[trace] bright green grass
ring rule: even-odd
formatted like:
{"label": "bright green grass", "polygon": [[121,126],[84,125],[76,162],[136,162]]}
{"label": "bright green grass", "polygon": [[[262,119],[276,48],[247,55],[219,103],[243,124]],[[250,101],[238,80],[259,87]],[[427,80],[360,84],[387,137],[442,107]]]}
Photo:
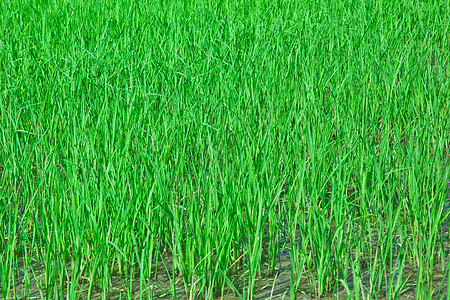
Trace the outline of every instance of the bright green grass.
{"label": "bright green grass", "polygon": [[[32,1],[6,0],[0,3],[0,278],[3,299],[25,296],[31,284],[39,282],[40,298],[77,298],[82,291],[108,296],[113,269],[121,273],[124,288],[138,284],[142,299],[152,298],[155,264],[165,257],[172,257],[174,264],[165,271],[172,276],[170,297],[176,298],[176,274],[180,275],[188,297],[209,299],[233,288],[243,298],[252,298],[255,282],[266,261],[272,273],[283,249],[292,262],[291,287],[286,296],[293,298],[300,284],[305,282],[314,296],[346,290],[355,297],[396,297],[407,284],[417,285],[417,298],[436,296],[441,291],[430,288],[437,271],[445,287],[448,277],[447,226],[449,168],[447,162],[450,138],[450,6],[447,0],[303,1],[166,1],[74,0]],[[413,267],[415,275],[406,282],[396,275],[406,266]],[[363,272],[370,273],[370,284],[362,284]],[[36,263],[43,269],[39,272],[30,270]],[[128,288],[124,296],[134,297]]]}

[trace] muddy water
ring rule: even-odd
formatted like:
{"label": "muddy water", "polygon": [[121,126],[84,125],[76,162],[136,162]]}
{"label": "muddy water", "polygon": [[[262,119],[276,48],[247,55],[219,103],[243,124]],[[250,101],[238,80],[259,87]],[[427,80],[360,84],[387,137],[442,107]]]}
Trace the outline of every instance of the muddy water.
{"label": "muddy water", "polygon": [[[290,277],[291,263],[288,251],[283,250],[280,255],[274,274],[268,276],[268,265],[263,263],[261,276],[256,279],[253,299],[289,299]],[[43,278],[46,271],[38,260],[34,260],[29,266],[25,266],[21,261],[15,271],[15,277],[18,283],[15,287],[17,299],[36,299],[45,298],[46,294],[39,286],[44,287]],[[153,287],[151,294],[156,298],[165,299],[171,299],[171,274],[167,274],[166,269],[172,270],[172,263],[170,255],[166,255],[163,259],[166,267],[161,263],[154,267],[156,274],[150,281],[146,282],[146,287]],[[444,242],[444,257],[438,257],[431,286],[434,291],[441,290],[440,300],[445,298],[448,286],[448,277],[443,273],[449,261],[450,245],[448,221],[444,221],[442,235]],[[335,291],[316,297],[310,289],[307,278],[303,277],[297,295],[297,299],[333,299],[337,298],[346,299],[347,295],[344,286],[339,285]],[[414,299],[416,294],[416,285],[417,273],[413,265],[407,264],[403,267],[402,279],[406,283],[399,299]],[[108,299],[127,299],[122,278],[116,268],[111,283]],[[369,271],[363,269],[359,282],[353,282],[353,277],[350,271],[347,278],[339,278],[347,282],[350,291],[358,285],[363,289],[370,287],[370,278]],[[141,298],[146,299],[151,295],[142,289],[137,279],[128,290],[132,290],[132,298]],[[187,299],[183,283],[181,277],[176,277],[177,299]],[[79,299],[88,299],[88,283],[80,283],[80,289]],[[225,289],[224,296],[216,299],[240,299],[229,289]],[[383,282],[382,290],[376,295],[380,299],[388,298],[386,286]],[[90,297],[92,299],[101,299],[102,295],[99,290],[94,288]],[[241,282],[233,282],[241,293],[244,289],[243,282],[249,283],[247,278]],[[29,294],[24,294],[24,280],[30,280],[30,287]],[[33,279],[27,279],[25,275],[25,268],[30,274],[34,273]],[[378,243],[376,235],[372,240],[374,249]],[[71,272],[71,268],[68,264],[66,268],[69,275]],[[450,201],[450,194],[446,199]],[[140,277],[137,272],[135,278]],[[238,278],[242,273],[235,276]],[[450,192],[450,181],[448,187]],[[394,273],[394,277],[399,275]]]}
{"label": "muddy water", "polygon": [[[262,275],[256,280],[253,299],[289,299],[290,275],[291,264],[288,252],[284,251],[281,255],[274,274],[272,275],[266,275],[268,271],[268,267],[265,263],[262,267]],[[146,283],[149,286],[153,286],[154,288],[152,293],[155,298],[166,299],[171,299],[171,287],[169,278],[173,276],[165,272],[164,266],[160,264],[157,269],[157,277]],[[297,294],[297,299],[334,299],[336,298],[347,299],[347,294],[343,286],[339,286],[338,290],[321,296],[316,298],[309,289],[307,278],[303,278]],[[409,265],[405,265],[402,276],[403,280],[407,282],[400,297],[402,299],[414,299],[416,292],[416,279],[417,275],[413,266]],[[444,258],[440,257],[435,267],[433,280],[432,284],[433,290],[438,291],[442,283],[442,293],[441,295],[445,295],[447,290],[447,276],[444,277],[443,271],[449,260],[448,255]],[[125,288],[121,277],[116,270],[111,283],[111,289],[107,298],[112,299],[126,299]],[[22,290],[23,284],[16,285],[16,294],[19,299],[39,299],[45,296],[45,291],[39,291],[38,284],[35,280],[31,280],[30,285],[30,295],[26,297]],[[369,273],[366,269],[362,274],[360,282],[354,284],[351,272],[346,281],[351,291],[358,284],[363,287],[369,287],[370,283]],[[145,293],[140,287],[139,281],[135,280],[131,287],[133,298],[138,298],[141,296],[146,300],[150,294]],[[175,276],[177,283],[176,287],[178,299],[187,299],[183,284],[181,278]],[[31,265],[33,270],[29,269],[35,273],[35,278],[43,278],[45,270],[39,266],[39,262],[35,261]],[[19,282],[25,280],[24,265],[20,263],[15,275]],[[226,289],[223,297],[216,299],[240,299],[230,290]],[[101,299],[102,296],[99,290],[94,289],[90,299]],[[383,299],[388,298],[385,285],[382,290],[377,295],[379,299]],[[172,268],[170,257],[164,257],[164,259],[167,269],[171,270]],[[88,298],[87,292],[80,291],[79,299],[84,299]],[[444,252],[449,253],[450,249],[450,243],[447,238]],[[237,282],[236,286],[241,293],[244,289],[244,285]],[[68,265],[67,269],[70,274],[70,266]],[[83,288],[87,289],[87,282]],[[247,278],[244,282],[249,282]],[[43,282],[39,283],[43,286]],[[443,296],[439,297],[443,300]]]}

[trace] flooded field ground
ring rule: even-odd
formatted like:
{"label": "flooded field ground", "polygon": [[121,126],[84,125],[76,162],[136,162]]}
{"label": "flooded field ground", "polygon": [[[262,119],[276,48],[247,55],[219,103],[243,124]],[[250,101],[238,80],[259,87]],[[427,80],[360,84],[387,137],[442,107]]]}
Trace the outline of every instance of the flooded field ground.
{"label": "flooded field ground", "polygon": [[[450,244],[448,233],[448,222],[444,221],[439,240],[442,244],[442,248],[437,254],[433,267],[433,274],[431,279],[418,279],[418,270],[415,260],[403,261],[401,268],[396,264],[399,260],[399,249],[402,245],[395,245],[396,249],[393,253],[391,273],[379,279],[379,284],[375,294],[368,293],[373,285],[373,272],[367,267],[370,263],[362,259],[360,263],[359,274],[354,274],[354,269],[350,268],[346,277],[342,275],[334,280],[332,286],[320,296],[315,293],[312,281],[318,276],[313,268],[304,270],[307,275],[301,278],[296,294],[296,299],[339,299],[356,298],[355,291],[362,297],[385,299],[395,298],[402,299],[415,299],[421,289],[433,299],[447,299]],[[107,291],[103,290],[83,277],[74,285],[76,290],[75,294],[77,299],[124,299],[128,298],[137,299],[167,299],[171,298],[184,299],[197,299],[199,295],[187,295],[183,279],[179,274],[173,273],[173,256],[169,253],[160,253],[159,263],[152,266],[153,270],[151,276],[144,281],[140,280],[141,276],[138,263],[131,267],[128,274],[120,271],[118,265],[114,264]],[[290,258],[291,247],[288,240],[282,237],[282,243],[274,269],[270,270],[268,263],[268,254],[266,250],[270,244],[266,241],[264,245],[260,271],[256,278],[253,290],[252,299],[290,299],[292,262]],[[46,285],[44,278],[46,274],[45,265],[32,258],[26,267],[23,262],[23,256],[19,256],[18,262],[14,271],[15,285],[11,287],[10,293],[21,299],[37,299],[51,297],[65,297],[68,293],[68,289],[73,283],[70,278],[66,278],[61,282],[59,287]],[[211,297],[215,299],[239,299],[248,298],[245,283],[249,281],[248,274],[245,270],[248,260],[244,253],[228,276],[236,290],[227,286]],[[377,232],[373,232],[372,245],[372,251],[376,252],[380,245]],[[395,282],[401,282],[393,290],[389,283],[391,279]],[[66,264],[65,269],[68,274],[72,273],[71,264]],[[54,294],[57,289],[61,294]],[[446,200],[450,200],[450,193]],[[297,236],[302,236],[298,231]],[[398,236],[394,239],[399,240]]]}
{"label": "flooded field ground", "polygon": [[[173,264],[170,257],[165,257],[165,265],[155,266],[155,273],[152,278],[143,283],[138,279],[130,280],[124,285],[124,275],[120,275],[116,266],[111,278],[109,290],[106,297],[110,299],[125,299],[129,298],[136,299],[168,299],[173,298],[171,281],[175,279],[176,299],[189,299],[186,294],[185,287],[180,276],[173,276],[172,272],[167,272],[166,268],[171,269]],[[376,298],[381,299],[395,298],[402,299],[416,299],[417,289],[425,289],[428,294],[431,288],[434,292],[433,299],[447,299],[448,277],[448,254],[450,250],[448,238],[445,238],[445,257],[440,257],[434,267],[434,273],[432,281],[427,283],[423,286],[417,286],[417,268],[410,264],[404,264],[402,272],[402,278],[403,286],[396,295],[388,296],[387,285],[388,278],[382,278],[386,281],[381,284],[381,289],[377,291]],[[291,262],[287,251],[281,255],[273,274],[269,274],[268,266],[263,264],[261,273],[256,280],[252,299],[290,299]],[[34,278],[30,280],[29,288],[26,292],[24,283],[25,278],[23,262],[18,264],[16,272],[16,285],[10,292],[15,292],[17,299],[37,299],[46,298],[45,284],[41,278],[46,271],[38,267],[38,262],[32,262]],[[341,283],[337,282],[333,288],[319,297],[313,292],[306,276],[301,281],[296,295],[297,299],[339,299],[355,298],[355,294],[348,293],[355,290],[355,280],[350,270],[347,278],[341,277],[346,283],[346,287]],[[240,295],[227,287],[220,296],[213,297],[217,299],[240,299],[245,298],[245,288],[244,284],[248,279],[243,279],[245,276],[241,270],[237,275],[230,276],[236,287],[240,291]],[[87,280],[81,280],[77,286],[76,299],[101,299],[105,297],[105,293],[100,291],[98,287],[90,287]],[[361,296],[367,293],[371,283],[369,270],[363,267],[357,283],[360,287]],[[397,279],[399,271],[393,268],[392,276]],[[64,282],[64,295],[67,295],[68,282]],[[138,265],[137,267],[133,278],[139,278]],[[66,270],[71,271],[70,264]]]}

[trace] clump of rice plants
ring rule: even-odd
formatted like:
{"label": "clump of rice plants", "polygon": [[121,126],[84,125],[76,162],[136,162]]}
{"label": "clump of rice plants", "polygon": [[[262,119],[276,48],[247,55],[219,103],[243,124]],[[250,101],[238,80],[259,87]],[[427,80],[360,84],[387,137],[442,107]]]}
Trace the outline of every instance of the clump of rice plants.
{"label": "clump of rice plants", "polygon": [[325,297],[376,299],[407,297],[449,297],[449,221],[450,7],[447,1],[289,1],[196,0],[155,2],[127,0],[21,1],[0,1],[0,289],[3,299],[59,298],[146,299],[286,298]]}

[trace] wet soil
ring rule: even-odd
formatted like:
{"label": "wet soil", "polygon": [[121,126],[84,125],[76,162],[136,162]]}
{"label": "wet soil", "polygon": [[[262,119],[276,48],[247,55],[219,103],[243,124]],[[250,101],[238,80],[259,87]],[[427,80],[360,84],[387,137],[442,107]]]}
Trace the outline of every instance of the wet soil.
{"label": "wet soil", "polygon": [[[132,299],[140,298],[147,299],[151,295],[160,299],[172,299],[171,273],[164,271],[173,269],[170,255],[163,256],[165,266],[160,262],[155,268],[155,276],[145,284],[145,288],[141,286],[139,280],[132,281],[132,286],[125,286],[123,278],[116,267],[110,285],[108,299],[127,299],[126,291],[132,291]],[[289,299],[291,263],[288,250],[284,250],[280,255],[274,274],[268,275],[268,265],[263,263],[261,275],[256,279],[253,299]],[[44,285],[43,279],[45,270],[39,262],[35,260],[26,267],[23,261],[19,262],[15,277],[18,283],[15,287],[17,299],[40,299],[46,297],[46,293],[41,289]],[[435,266],[433,280],[430,286],[436,292],[441,289],[440,299],[447,299],[443,296],[447,293],[448,277],[444,271],[449,263],[450,243],[447,235],[444,248],[445,257],[439,257]],[[335,290],[318,297],[310,289],[308,281],[305,276],[301,282],[297,295],[297,299],[347,299],[348,295],[342,284],[337,284]],[[417,273],[414,267],[408,263],[404,265],[402,277],[406,283],[399,297],[401,299],[415,299]],[[363,291],[370,286],[370,278],[369,271],[363,268],[362,275],[358,283],[353,282],[353,276],[350,271],[347,278],[339,278],[347,282],[349,290],[353,290],[357,283]],[[89,296],[87,292],[89,286],[87,282],[79,282],[79,299],[101,299],[102,295],[98,289],[94,288]],[[188,299],[181,277],[175,276],[177,299]],[[234,283],[241,294],[246,292],[242,282],[248,282],[248,277],[243,281],[243,272],[230,278]],[[30,279],[30,289],[28,294],[24,293],[25,268],[29,274],[34,273],[37,280]],[[230,288],[225,288],[222,296],[214,299],[240,299]],[[386,284],[382,284],[382,290],[377,293],[378,299],[388,299]],[[66,267],[69,274],[71,270],[69,263]],[[135,272],[135,278],[139,278],[139,274]],[[438,299],[436,295],[433,299]]]}
{"label": "wet soil", "polygon": [[[152,294],[154,298],[165,299],[172,299],[172,293],[171,278],[175,278],[177,295],[177,299],[188,299],[181,276],[175,276],[165,270],[172,270],[172,261],[169,252],[161,255],[165,263],[160,262],[152,268],[155,270],[151,280],[141,284],[138,280],[132,281],[131,286],[125,286],[123,277],[115,267],[107,299],[127,299],[127,291],[131,291],[132,298],[140,298],[147,299]],[[267,261],[267,253],[264,253],[260,276],[256,280],[252,299],[289,299],[290,290],[291,261],[287,245],[279,254],[279,260],[273,273],[269,275],[269,266],[263,261]],[[42,262],[35,258],[29,265],[24,265],[23,258],[19,258],[18,266],[15,271],[16,284],[13,288],[18,299],[40,299],[46,297],[43,279],[46,271]],[[370,285],[370,275],[368,269],[361,265],[362,272],[359,282],[354,282],[353,275],[350,270],[346,278],[340,277],[333,290],[318,297],[310,287],[307,276],[303,276],[297,294],[297,299],[347,299],[348,295],[345,287],[340,282],[341,280],[347,283],[348,289],[353,290],[358,284],[361,291],[366,291]],[[445,299],[448,286],[448,276],[445,271],[449,262],[450,244],[448,222],[443,223],[442,238],[444,249],[442,256],[438,255],[434,270],[433,279],[426,286],[436,292],[441,291],[440,299]],[[417,287],[417,272],[414,265],[410,262],[403,266],[402,278],[405,284],[399,297],[401,299],[415,299],[417,290],[425,287]],[[88,282],[79,282],[78,291],[80,299],[102,299],[102,294],[99,289],[94,287],[89,296],[88,291],[89,286]],[[244,278],[246,273],[242,270],[230,278],[241,293],[246,293],[244,283],[248,283],[248,277]],[[215,299],[240,299],[230,288],[225,288],[223,294]],[[391,298],[387,294],[386,283],[382,283],[382,287],[377,295],[378,299]],[[25,280],[29,281],[29,293],[24,293]],[[377,238],[375,233],[372,240],[374,250],[377,246]],[[67,263],[66,267],[67,273],[71,274],[71,266]],[[69,285],[66,279],[64,295]],[[140,278],[137,270],[133,278]],[[34,274],[31,279],[26,274]],[[432,299],[438,299],[437,294]],[[395,278],[400,274],[393,274]],[[450,194],[447,199],[450,203]],[[450,181],[448,187],[450,192]],[[135,270],[139,269],[136,265]]]}

